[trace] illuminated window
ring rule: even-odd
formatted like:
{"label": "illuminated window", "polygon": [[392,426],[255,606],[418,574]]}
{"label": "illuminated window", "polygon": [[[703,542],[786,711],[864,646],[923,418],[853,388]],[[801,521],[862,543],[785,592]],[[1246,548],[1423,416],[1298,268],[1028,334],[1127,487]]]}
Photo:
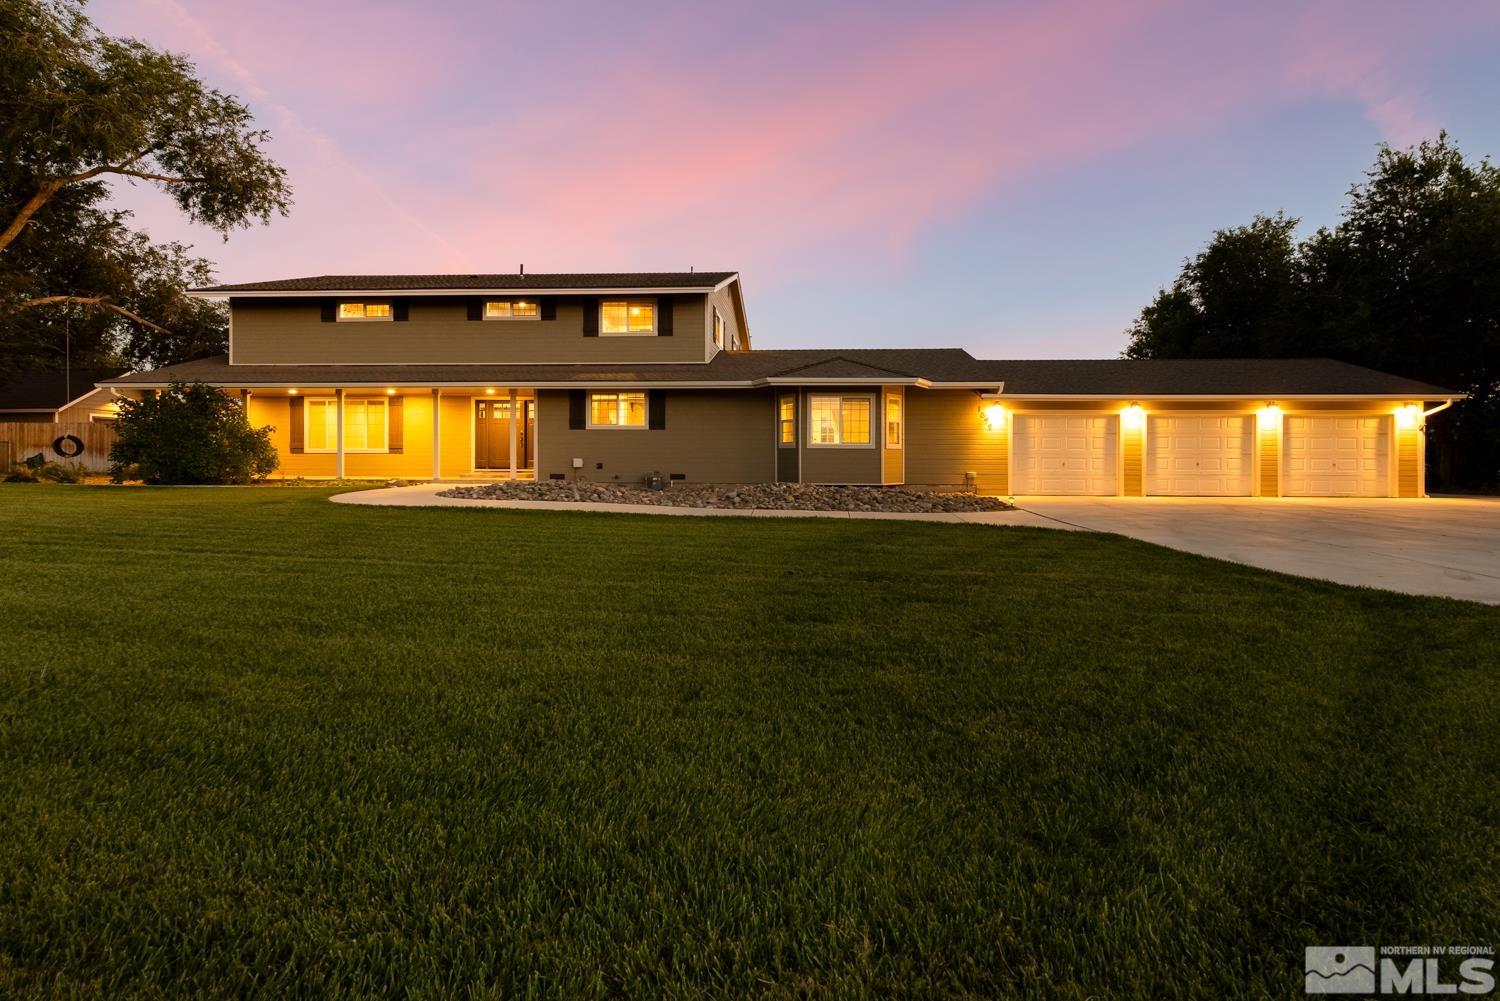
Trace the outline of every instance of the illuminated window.
{"label": "illuminated window", "polygon": [[485,302],[484,319],[535,319],[539,317],[538,303],[534,302],[505,300],[491,300]]}
{"label": "illuminated window", "polygon": [[809,444],[815,446],[870,445],[873,398],[869,396],[815,396],[810,397],[810,415]]}
{"label": "illuminated window", "polygon": [[602,428],[615,427],[645,427],[647,422],[646,392],[596,392],[590,394],[589,426]]}
{"label": "illuminated window", "polygon": [[886,396],[886,446],[892,448],[898,448],[902,446],[903,427],[902,416],[902,407],[903,399],[900,395],[891,394]]}
{"label": "illuminated window", "polygon": [[341,321],[392,320],[392,310],[389,302],[340,302],[338,306],[337,319]]}
{"label": "illuminated window", "polygon": [[655,300],[605,300],[601,306],[601,333],[606,335],[655,334]]}
{"label": "illuminated window", "polygon": [[[387,401],[383,398],[367,399],[346,399],[344,403],[344,446],[346,452],[385,452],[388,447]],[[309,452],[333,452],[337,450],[337,401],[333,398],[308,398],[304,406],[305,424],[305,450]]]}
{"label": "illuminated window", "polygon": [[790,395],[784,395],[779,398],[779,445],[787,447],[794,446],[796,441],[795,434],[795,398]]}
{"label": "illuminated window", "polygon": [[723,349],[725,345],[724,338],[724,325],[722,317],[716,307],[713,311],[713,342],[716,349]]}

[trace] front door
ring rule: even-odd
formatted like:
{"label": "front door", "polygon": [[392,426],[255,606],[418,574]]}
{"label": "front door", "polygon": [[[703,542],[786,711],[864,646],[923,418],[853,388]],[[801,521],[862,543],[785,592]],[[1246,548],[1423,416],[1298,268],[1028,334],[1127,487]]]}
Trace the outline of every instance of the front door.
{"label": "front door", "polygon": [[[475,401],[475,468],[481,470],[508,470],[511,465],[510,447],[511,439],[511,404],[509,400],[480,399]],[[523,418],[516,429],[517,443],[516,469],[529,471],[533,466],[534,449],[533,439],[535,416],[535,400],[516,400],[516,410]]]}

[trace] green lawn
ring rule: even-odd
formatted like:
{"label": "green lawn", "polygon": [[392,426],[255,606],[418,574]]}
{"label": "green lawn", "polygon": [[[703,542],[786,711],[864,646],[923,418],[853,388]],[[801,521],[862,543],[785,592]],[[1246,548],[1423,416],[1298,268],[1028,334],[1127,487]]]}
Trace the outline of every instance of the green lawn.
{"label": "green lawn", "polygon": [[0,494],[0,996],[874,997],[1301,996],[1302,947],[1311,944],[1489,944],[1500,924],[1500,609],[1345,588],[1265,573],[1102,535],[887,522],[755,520],[342,507],[316,489],[150,489],[6,485]]}

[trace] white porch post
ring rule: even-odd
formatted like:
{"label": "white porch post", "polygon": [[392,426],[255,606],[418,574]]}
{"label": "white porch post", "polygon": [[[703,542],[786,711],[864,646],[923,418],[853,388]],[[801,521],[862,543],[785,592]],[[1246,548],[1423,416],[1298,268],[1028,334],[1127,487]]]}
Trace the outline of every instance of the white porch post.
{"label": "white porch post", "polygon": [[345,478],[344,406],[344,389],[340,386],[336,391],[336,474],[339,479]]}
{"label": "white porch post", "polygon": [[432,479],[437,482],[441,477],[440,428],[440,392],[439,388],[432,388]]}
{"label": "white porch post", "polygon": [[511,386],[508,390],[509,412],[510,416],[509,427],[509,453],[510,459],[509,464],[508,479],[514,482],[517,478],[518,419],[516,390]]}

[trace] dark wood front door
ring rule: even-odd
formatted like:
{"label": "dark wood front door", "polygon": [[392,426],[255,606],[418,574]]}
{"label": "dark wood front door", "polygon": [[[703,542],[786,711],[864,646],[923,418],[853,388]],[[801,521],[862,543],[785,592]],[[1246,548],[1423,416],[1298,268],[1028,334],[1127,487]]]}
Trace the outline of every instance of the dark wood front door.
{"label": "dark wood front door", "polygon": [[[511,464],[510,452],[511,434],[511,404],[509,400],[475,400],[475,469],[508,470]],[[515,400],[515,409],[522,418],[516,430],[517,440],[516,469],[531,470],[534,460],[534,442],[535,404],[533,400]]]}

